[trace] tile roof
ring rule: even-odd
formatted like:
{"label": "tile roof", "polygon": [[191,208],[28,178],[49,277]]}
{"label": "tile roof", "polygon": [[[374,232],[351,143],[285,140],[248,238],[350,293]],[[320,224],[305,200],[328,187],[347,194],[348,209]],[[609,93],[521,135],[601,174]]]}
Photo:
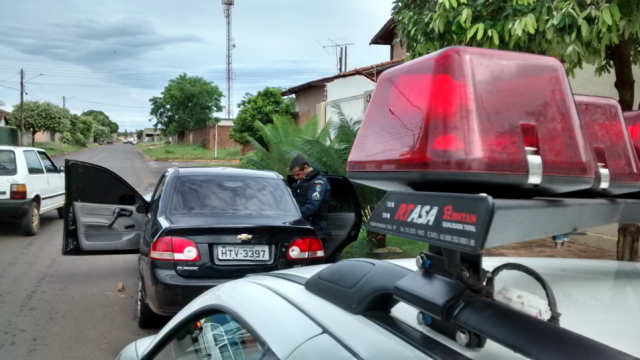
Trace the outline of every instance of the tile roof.
{"label": "tile roof", "polygon": [[281,92],[281,96],[288,96],[311,87],[323,85],[337,79],[353,76],[360,75],[364,76],[375,82],[378,75],[388,69],[396,66],[404,62],[404,59],[397,59],[359,68],[358,68],[332,76],[311,81],[288,89]]}

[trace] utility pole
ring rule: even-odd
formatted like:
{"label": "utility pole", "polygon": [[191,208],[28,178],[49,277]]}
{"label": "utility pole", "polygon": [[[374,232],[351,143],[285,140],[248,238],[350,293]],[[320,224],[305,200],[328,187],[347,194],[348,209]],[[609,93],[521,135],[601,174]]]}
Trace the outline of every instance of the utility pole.
{"label": "utility pole", "polygon": [[[232,99],[233,73],[232,64],[232,51],[235,47],[232,35],[232,9],[234,5],[234,0],[222,0],[223,9],[226,22],[226,70],[227,100],[226,115],[227,119],[232,120],[233,116]],[[217,159],[218,137],[218,126],[216,123],[215,130],[216,134],[214,155]]]}
{"label": "utility pole", "polygon": [[343,71],[343,49],[341,46],[340,50],[339,65],[339,73],[342,73]]}
{"label": "utility pole", "polygon": [[63,96],[63,109],[66,109],[66,98],[67,97]]}
{"label": "utility pole", "polygon": [[25,133],[24,126],[24,71],[25,70],[21,69],[21,87],[20,91],[21,120],[21,134],[20,145],[24,147],[24,131]]}

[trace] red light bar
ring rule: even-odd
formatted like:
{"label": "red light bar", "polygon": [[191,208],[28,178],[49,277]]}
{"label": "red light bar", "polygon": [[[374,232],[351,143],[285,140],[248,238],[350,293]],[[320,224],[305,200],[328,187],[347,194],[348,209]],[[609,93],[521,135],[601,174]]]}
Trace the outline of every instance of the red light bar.
{"label": "red light bar", "polygon": [[633,148],[632,143],[627,131],[622,111],[618,102],[610,98],[576,95],[575,100],[578,111],[589,146],[593,149],[593,158],[598,163],[593,190],[609,195],[617,195],[631,192],[640,191],[640,164]]}
{"label": "red light bar", "polygon": [[452,47],[425,56],[384,72],[379,79],[348,161],[349,178],[388,190],[408,187],[418,190],[487,191],[491,186],[495,190],[528,188],[541,193],[553,193],[573,191],[591,187],[594,181],[595,165],[583,134],[564,67],[555,58],[520,53],[465,47]]}

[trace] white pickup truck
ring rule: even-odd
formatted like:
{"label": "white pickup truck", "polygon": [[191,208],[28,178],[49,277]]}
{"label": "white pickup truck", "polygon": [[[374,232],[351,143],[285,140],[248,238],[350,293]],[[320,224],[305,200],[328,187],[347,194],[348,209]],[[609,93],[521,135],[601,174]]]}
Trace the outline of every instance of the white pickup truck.
{"label": "white pickup truck", "polygon": [[0,146],[0,217],[19,219],[22,231],[26,235],[33,236],[38,232],[40,225],[40,214],[57,209],[58,216],[63,219],[63,211],[65,190],[64,167],[57,167],[44,150],[36,148],[7,146]]}

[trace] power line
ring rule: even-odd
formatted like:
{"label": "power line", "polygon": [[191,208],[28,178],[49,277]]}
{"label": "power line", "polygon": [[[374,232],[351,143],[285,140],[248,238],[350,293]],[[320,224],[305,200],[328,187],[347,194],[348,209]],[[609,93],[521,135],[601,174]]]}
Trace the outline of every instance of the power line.
{"label": "power line", "polygon": [[16,88],[15,88],[0,84],[0,86],[4,87],[5,88],[15,90],[20,90]]}
{"label": "power line", "polygon": [[143,108],[148,109],[149,107],[150,106],[145,107],[135,106],[127,106],[114,104],[110,104],[97,102],[89,101],[78,99],[73,99],[74,101],[78,101],[88,103],[97,104],[102,105],[119,107],[130,108]]}
{"label": "power line", "polygon": [[16,73],[2,80],[0,80],[0,82],[4,82],[9,79],[21,73],[19,72]]}

